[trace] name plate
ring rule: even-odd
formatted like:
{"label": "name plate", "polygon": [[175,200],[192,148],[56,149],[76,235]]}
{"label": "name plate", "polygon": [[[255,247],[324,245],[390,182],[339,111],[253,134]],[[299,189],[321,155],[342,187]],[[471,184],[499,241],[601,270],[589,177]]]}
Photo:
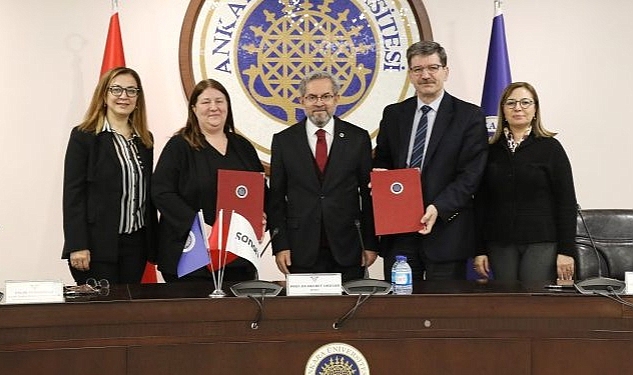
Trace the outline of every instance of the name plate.
{"label": "name plate", "polygon": [[6,304],[50,303],[57,303],[64,302],[63,287],[63,283],[60,281],[17,281],[9,280],[5,282],[5,292]]}
{"label": "name plate", "polygon": [[296,274],[286,274],[286,296],[300,296],[323,295],[342,295],[342,290],[341,273],[331,273],[303,274],[300,273]]}
{"label": "name plate", "polygon": [[625,294],[629,295],[633,295],[633,272],[629,271],[628,271],[626,272],[625,273]]}

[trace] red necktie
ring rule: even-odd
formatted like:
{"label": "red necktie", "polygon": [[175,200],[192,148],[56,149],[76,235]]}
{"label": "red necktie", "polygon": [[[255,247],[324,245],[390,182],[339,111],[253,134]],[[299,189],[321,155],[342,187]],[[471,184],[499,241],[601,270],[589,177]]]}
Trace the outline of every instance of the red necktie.
{"label": "red necktie", "polygon": [[326,134],[325,130],[320,129],[316,131],[317,138],[315,158],[319,169],[322,174],[324,172],[327,161],[327,143],[325,138]]}

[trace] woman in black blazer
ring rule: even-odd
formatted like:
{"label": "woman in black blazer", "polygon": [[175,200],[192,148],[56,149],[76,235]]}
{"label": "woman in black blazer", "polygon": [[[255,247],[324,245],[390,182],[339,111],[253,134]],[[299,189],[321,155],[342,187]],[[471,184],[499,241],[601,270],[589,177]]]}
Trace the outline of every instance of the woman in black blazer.
{"label": "woman in black blazer", "polygon": [[89,107],[82,123],[72,130],[65,157],[63,196],[63,221],[65,241],[61,258],[67,259],[71,273],[77,284],[83,284],[90,278],[107,280],[111,283],[140,283],[147,259],[153,259],[154,239],[153,235],[156,225],[156,211],[151,204],[150,195],[151,175],[153,163],[153,141],[147,125],[144,95],[139,75],[132,69],[121,67],[112,69],[102,76],[95,90]]}
{"label": "woman in black blazer", "polygon": [[[160,213],[159,232],[159,242],[157,258],[158,268],[167,282],[177,281],[212,280],[214,276],[206,266],[180,278],[177,275],[177,266],[195,215],[202,209],[205,222],[212,226],[216,220],[217,169],[225,169],[264,172],[263,167],[255,150],[248,140],[235,132],[230,97],[224,85],[212,79],[205,79],[196,85],[189,99],[187,123],[168,142],[162,152],[154,173],[152,191],[154,201]],[[242,281],[256,278],[256,268],[241,257],[226,265],[223,281]]]}
{"label": "woman in black blazer", "polygon": [[476,199],[481,238],[478,256],[474,260],[474,270],[483,277],[489,277],[491,269],[495,278],[501,280],[539,281],[572,280],[574,271],[573,255],[577,206],[571,166],[563,147],[554,137],[555,133],[545,130],[541,121],[539,98],[533,86],[525,82],[516,82],[509,85],[503,93],[500,101],[498,127],[490,142],[487,165]]}

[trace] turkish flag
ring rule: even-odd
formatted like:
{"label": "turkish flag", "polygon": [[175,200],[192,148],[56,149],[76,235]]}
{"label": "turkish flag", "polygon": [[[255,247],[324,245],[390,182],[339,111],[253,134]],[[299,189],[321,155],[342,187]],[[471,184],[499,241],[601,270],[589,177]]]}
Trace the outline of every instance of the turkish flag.
{"label": "turkish flag", "polygon": [[[108,31],[101,69],[100,76],[101,76],[106,72],[114,68],[126,66],[125,61],[121,32],[120,28],[117,1],[113,0],[113,12],[111,16]],[[141,281],[143,283],[157,283],[157,274],[156,265],[147,262]]]}
{"label": "turkish flag", "polygon": [[118,13],[118,9],[115,7],[112,15],[111,15],[107,38],[104,53],[100,76],[109,70],[118,67],[125,67],[125,60],[121,34]]}
{"label": "turkish flag", "polygon": [[215,272],[221,269],[238,258],[238,256],[232,253],[226,251],[226,246],[229,228],[231,213],[223,210],[219,210],[208,241],[209,245],[209,253],[211,261],[207,268],[212,272]]}

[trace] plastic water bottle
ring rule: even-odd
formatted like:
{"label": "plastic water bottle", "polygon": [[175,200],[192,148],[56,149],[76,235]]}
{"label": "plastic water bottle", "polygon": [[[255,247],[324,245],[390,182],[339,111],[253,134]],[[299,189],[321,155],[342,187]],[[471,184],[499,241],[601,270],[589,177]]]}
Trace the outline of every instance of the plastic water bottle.
{"label": "plastic water bottle", "polygon": [[396,262],[393,264],[391,277],[393,289],[393,294],[400,295],[412,294],[413,287],[412,284],[412,272],[411,268],[407,262],[407,257],[399,254],[396,258]]}

